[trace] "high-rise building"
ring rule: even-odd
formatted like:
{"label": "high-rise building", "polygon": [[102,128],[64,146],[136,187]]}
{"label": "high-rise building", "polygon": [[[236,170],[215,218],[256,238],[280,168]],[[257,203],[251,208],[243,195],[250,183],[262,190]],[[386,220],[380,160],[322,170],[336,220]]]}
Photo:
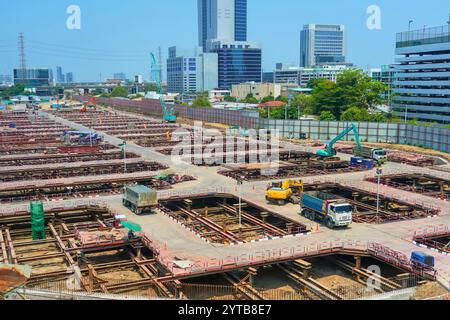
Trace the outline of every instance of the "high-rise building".
{"label": "high-rise building", "polygon": [[346,31],[344,25],[328,25],[311,24],[305,25],[300,35],[300,66],[309,68],[315,66],[335,64],[342,64],[346,62],[347,46]]}
{"label": "high-rise building", "polygon": [[218,84],[217,73],[218,68],[217,61],[217,54],[213,53],[204,53],[198,54],[193,50],[181,50],[176,47],[171,47],[169,50],[169,57],[167,60],[167,75],[168,91],[172,93],[180,93],[185,94],[190,93],[194,93],[211,90],[217,88]]}
{"label": "high-rise building", "polygon": [[401,57],[396,59],[395,71],[393,87],[392,107],[396,115],[410,119],[417,119],[421,121],[432,121],[446,124],[450,124],[450,22],[449,25],[399,33],[396,39],[396,54]]}
{"label": "high-rise building", "polygon": [[260,45],[256,43],[232,41],[213,41],[209,40],[207,44],[207,51],[217,53],[218,55],[218,83],[219,89],[224,90],[231,89],[232,85],[247,82],[261,82],[262,76],[262,51]]}
{"label": "high-rise building", "polygon": [[14,84],[24,84],[28,88],[32,88],[36,89],[36,93],[40,94],[45,95],[49,94],[50,88],[53,84],[53,73],[52,69],[44,68],[35,68],[33,69],[30,68],[26,69],[13,69],[14,79]]}
{"label": "high-rise building", "polygon": [[71,72],[67,73],[66,73],[65,77],[66,83],[73,83],[74,81],[73,73]]}
{"label": "high-rise building", "polygon": [[205,49],[208,40],[239,41],[247,41],[247,0],[198,0],[199,46]]}
{"label": "high-rise building", "polygon": [[377,81],[382,82],[387,85],[388,89],[383,95],[383,96],[388,102],[390,105],[392,93],[392,85],[394,80],[395,70],[394,66],[392,65],[384,65],[380,68],[373,68],[369,70],[369,75],[373,80]]}
{"label": "high-rise building", "polygon": [[274,82],[278,84],[296,84],[303,87],[307,86],[310,80],[317,79],[326,79],[331,81],[336,82],[339,75],[349,67],[346,65],[330,65],[332,66],[324,65],[319,67],[311,68],[307,68],[278,64],[274,72]]}
{"label": "high-rise building", "polygon": [[124,73],[116,73],[113,75],[113,79],[116,80],[126,81],[126,74]]}
{"label": "high-rise building", "polygon": [[64,83],[65,81],[65,75],[63,73],[62,67],[58,66],[57,65],[56,72],[56,82],[59,83]]}

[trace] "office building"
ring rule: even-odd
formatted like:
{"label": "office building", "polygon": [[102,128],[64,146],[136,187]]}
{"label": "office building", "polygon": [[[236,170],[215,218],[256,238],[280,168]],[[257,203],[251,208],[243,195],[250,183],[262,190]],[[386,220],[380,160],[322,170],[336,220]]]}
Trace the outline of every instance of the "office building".
{"label": "office building", "polygon": [[66,73],[65,77],[66,83],[73,83],[74,81],[73,73],[71,72],[67,73]]}
{"label": "office building", "polygon": [[182,50],[176,47],[171,47],[169,50],[169,57],[167,60],[167,71],[168,91],[172,93],[178,93],[182,94],[202,92],[217,88],[218,84],[218,73],[217,75],[218,65],[217,54],[213,53],[205,53],[197,54],[196,50]]}
{"label": "office building", "polygon": [[268,96],[279,97],[281,94],[281,85],[277,84],[269,83],[261,83],[250,82],[246,83],[238,84],[232,86],[231,96],[240,100],[244,100],[251,93],[256,99],[260,100]]}
{"label": "office building", "polygon": [[247,0],[198,0],[198,12],[199,46],[205,49],[208,40],[242,41],[247,41]]}
{"label": "office building", "polygon": [[261,82],[262,76],[262,51],[259,44],[250,42],[224,41],[213,41],[209,40],[207,44],[207,51],[217,53],[218,57],[218,88],[224,90],[230,90],[233,84],[238,84],[248,82]]}
{"label": "office building", "polygon": [[392,87],[394,79],[395,71],[395,69],[393,65],[384,65],[380,68],[373,68],[369,70],[369,75],[373,80],[377,81],[382,82],[388,86],[388,90],[383,94],[383,96],[388,102],[390,105],[392,93]]}
{"label": "office building", "polygon": [[274,81],[274,72],[263,72],[262,75],[262,82],[265,83],[273,83]]}
{"label": "office building", "polygon": [[278,84],[295,84],[302,87],[306,87],[311,79],[327,79],[331,81],[336,82],[338,77],[341,73],[349,68],[349,65],[324,65],[320,67],[311,68],[307,68],[285,65],[281,64],[277,64],[277,67],[274,72],[274,82]]}
{"label": "office building", "polygon": [[396,115],[410,119],[416,119],[420,121],[427,121],[450,124],[450,24],[447,26],[429,28],[399,33],[396,39],[396,54],[399,56],[396,61],[393,88],[392,107]]}
{"label": "office building", "polygon": [[304,26],[304,28],[301,32],[300,37],[300,67],[310,68],[315,66],[337,64],[342,64],[346,63],[347,47],[346,31],[344,25],[329,25],[309,24]]}
{"label": "office building", "polygon": [[50,94],[50,87],[53,86],[53,73],[51,69],[45,68],[30,68],[26,69],[13,69],[14,81],[14,85],[20,84],[24,84],[27,88],[32,89],[39,95],[46,95]]}
{"label": "office building", "polygon": [[115,80],[126,81],[126,74],[124,73],[116,73],[113,75],[113,79]]}
{"label": "office building", "polygon": [[56,83],[64,83],[66,82],[65,75],[63,73],[62,67],[58,66],[56,69]]}

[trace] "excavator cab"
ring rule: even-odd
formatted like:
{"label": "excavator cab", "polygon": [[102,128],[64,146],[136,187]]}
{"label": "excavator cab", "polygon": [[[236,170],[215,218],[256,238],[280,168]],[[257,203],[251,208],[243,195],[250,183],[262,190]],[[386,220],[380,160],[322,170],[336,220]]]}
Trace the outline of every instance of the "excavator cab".
{"label": "excavator cab", "polygon": [[304,188],[304,184],[303,180],[288,180],[290,179],[280,182],[276,182],[269,186],[266,193],[266,200],[270,203],[275,203],[279,205],[284,205],[287,201],[295,204],[299,203],[300,199],[301,193],[303,193]]}

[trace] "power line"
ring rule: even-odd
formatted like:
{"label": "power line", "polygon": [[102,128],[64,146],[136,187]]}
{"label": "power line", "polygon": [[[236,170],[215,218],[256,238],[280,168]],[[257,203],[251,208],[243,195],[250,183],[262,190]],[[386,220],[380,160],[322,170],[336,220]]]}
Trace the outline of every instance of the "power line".
{"label": "power line", "polygon": [[93,57],[75,56],[66,54],[56,53],[49,51],[42,51],[38,49],[32,49],[27,51],[34,54],[41,55],[51,56],[69,59],[85,60],[96,61],[106,61],[127,62],[139,62],[146,61],[145,57],[141,59],[135,58],[124,58],[120,59],[118,58],[100,57]]}
{"label": "power line", "polygon": [[83,51],[87,53],[89,52],[96,53],[98,53],[116,55],[130,56],[137,55],[143,55],[141,54],[136,54],[135,51],[123,51],[117,50],[113,51],[105,49],[97,49],[78,47],[64,45],[47,43],[40,41],[30,40],[27,42],[42,46],[47,47],[54,49],[66,49],[74,51]]}
{"label": "power line", "polygon": [[58,48],[48,48],[40,45],[36,45],[32,45],[27,47],[30,48],[42,51],[54,53],[54,52],[62,54],[66,54],[78,56],[97,57],[108,57],[122,59],[144,59],[146,56],[143,54],[129,55],[116,55],[109,53],[102,53],[82,52],[78,52],[70,50]]}

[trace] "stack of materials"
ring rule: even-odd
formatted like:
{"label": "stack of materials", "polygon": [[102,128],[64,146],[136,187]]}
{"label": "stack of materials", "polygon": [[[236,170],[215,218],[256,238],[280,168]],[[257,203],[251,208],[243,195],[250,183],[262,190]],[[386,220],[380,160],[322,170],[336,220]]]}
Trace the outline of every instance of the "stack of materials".
{"label": "stack of materials", "polygon": [[105,231],[91,231],[93,232],[85,231],[77,231],[76,234],[77,240],[84,246],[96,244],[112,243],[122,241],[128,240],[128,229],[114,229],[109,230]]}
{"label": "stack of materials", "polygon": [[436,163],[435,162],[433,158],[418,154],[415,154],[398,151],[389,150],[388,153],[388,160],[394,162],[407,164],[420,167],[425,167],[432,166]]}

